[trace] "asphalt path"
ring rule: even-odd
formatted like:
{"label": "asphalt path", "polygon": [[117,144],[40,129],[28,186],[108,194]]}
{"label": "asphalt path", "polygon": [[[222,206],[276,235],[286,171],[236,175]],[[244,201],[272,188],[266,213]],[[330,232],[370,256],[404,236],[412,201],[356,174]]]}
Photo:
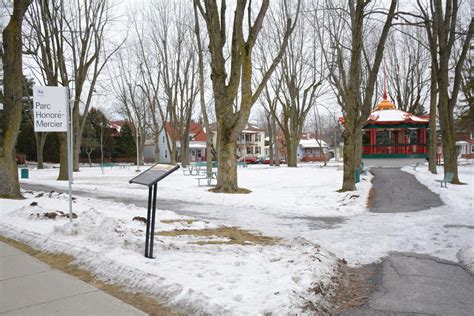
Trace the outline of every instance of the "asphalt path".
{"label": "asphalt path", "polygon": [[[373,278],[374,289],[365,305],[360,308],[344,311],[341,315],[473,315],[474,307],[474,280],[472,274],[457,263],[414,253],[394,253],[382,260],[380,269]],[[390,213],[419,211],[439,206],[443,204],[439,196],[417,181],[413,175],[394,168],[376,168],[371,170],[374,175],[375,200],[371,212],[380,213]]]}
{"label": "asphalt path", "polygon": [[381,213],[391,213],[419,211],[443,205],[438,195],[429,190],[426,186],[417,181],[413,175],[402,171],[396,168],[375,168],[370,170],[374,174],[373,187],[375,191],[375,200],[370,212]]}

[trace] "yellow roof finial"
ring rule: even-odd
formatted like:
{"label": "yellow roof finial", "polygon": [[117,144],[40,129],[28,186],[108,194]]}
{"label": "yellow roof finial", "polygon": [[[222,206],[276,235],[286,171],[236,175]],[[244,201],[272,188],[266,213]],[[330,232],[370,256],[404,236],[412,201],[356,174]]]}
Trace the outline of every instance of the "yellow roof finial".
{"label": "yellow roof finial", "polygon": [[388,99],[386,85],[387,84],[386,80],[387,76],[386,72],[386,68],[385,57],[384,60],[384,81],[383,100],[376,106],[375,111],[386,110],[396,109],[395,105],[391,102]]}

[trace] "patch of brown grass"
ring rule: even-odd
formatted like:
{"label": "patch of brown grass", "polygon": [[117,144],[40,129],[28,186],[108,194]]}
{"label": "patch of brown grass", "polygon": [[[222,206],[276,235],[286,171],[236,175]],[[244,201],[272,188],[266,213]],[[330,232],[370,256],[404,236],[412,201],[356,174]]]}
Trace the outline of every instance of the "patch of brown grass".
{"label": "patch of brown grass", "polygon": [[208,190],[209,192],[218,193],[238,194],[248,194],[252,192],[251,190],[243,188],[239,188],[231,190],[226,190],[219,188],[212,188]]}
{"label": "patch of brown grass", "polygon": [[195,222],[196,222],[196,220],[188,219],[171,219],[167,220],[161,220],[159,221],[166,224],[181,223],[191,224]]}
{"label": "patch of brown grass", "polygon": [[344,311],[350,312],[366,304],[370,294],[373,290],[375,286],[374,281],[374,277],[380,268],[379,264],[371,264],[358,267],[349,267],[344,259],[338,261],[338,264],[334,275],[331,279],[331,283],[326,285],[318,284],[310,290],[316,295],[321,294],[324,298],[322,304],[316,304],[312,302],[305,302],[305,309],[316,314],[333,315],[337,315]]}
{"label": "patch of brown grass", "polygon": [[241,229],[237,227],[218,227],[220,228],[196,229],[190,229],[167,231],[162,231],[156,232],[156,235],[173,237],[187,235],[187,236],[208,237],[225,238],[229,240],[218,241],[214,240],[193,242],[193,244],[203,245],[212,244],[228,244],[251,245],[272,245],[278,242],[280,239],[261,235],[257,233]]}
{"label": "patch of brown grass", "polygon": [[367,202],[367,208],[370,209],[373,207],[375,200],[376,192],[374,187],[372,187],[369,192]]}
{"label": "patch of brown grass", "polygon": [[50,266],[54,269],[62,271],[75,277],[137,308],[150,315],[162,316],[169,315],[183,315],[180,313],[173,311],[170,307],[157,303],[155,299],[149,296],[143,294],[126,292],[123,287],[102,281],[96,278],[88,271],[79,267],[78,265],[71,263],[74,261],[74,257],[60,253],[47,253],[36,250],[22,243],[12,239],[0,236],[0,241],[4,242],[42,261]]}

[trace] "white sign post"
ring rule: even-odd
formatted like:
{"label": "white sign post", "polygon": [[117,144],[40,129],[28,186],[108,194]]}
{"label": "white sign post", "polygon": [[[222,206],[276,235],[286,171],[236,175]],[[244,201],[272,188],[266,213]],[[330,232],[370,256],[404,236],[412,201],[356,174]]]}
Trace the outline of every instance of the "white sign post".
{"label": "white sign post", "polygon": [[69,108],[68,88],[59,86],[34,86],[33,93],[33,108],[34,130],[36,132],[67,132],[68,171],[68,183],[69,205],[69,218],[72,222],[72,147],[71,134],[72,136],[71,125],[72,121]]}

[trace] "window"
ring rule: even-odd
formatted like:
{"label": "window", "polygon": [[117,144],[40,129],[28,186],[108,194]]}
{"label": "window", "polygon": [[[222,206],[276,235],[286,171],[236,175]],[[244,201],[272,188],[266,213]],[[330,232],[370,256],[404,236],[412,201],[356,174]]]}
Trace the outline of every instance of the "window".
{"label": "window", "polygon": [[165,136],[162,137],[162,142],[165,143]]}
{"label": "window", "polygon": [[256,134],[255,136],[255,140],[256,142],[260,142],[261,140],[261,136],[260,138],[261,135],[260,134]]}
{"label": "window", "polygon": [[471,153],[474,153],[474,145],[471,145]]}
{"label": "window", "polygon": [[247,148],[247,154],[253,154],[253,147],[249,146]]}
{"label": "window", "polygon": [[261,152],[260,148],[262,148],[260,146],[256,146],[255,149],[255,154],[260,154]]}
{"label": "window", "polygon": [[363,133],[363,137],[362,144],[365,145],[370,145],[370,131],[364,131]]}
{"label": "window", "polygon": [[168,158],[168,153],[166,149],[165,152],[165,158]]}
{"label": "window", "polygon": [[379,145],[389,145],[391,144],[390,133],[389,131],[377,131],[376,138],[376,144]]}
{"label": "window", "polygon": [[416,130],[408,130],[408,138],[409,144],[418,144],[418,130],[414,129]]}
{"label": "window", "polygon": [[253,135],[249,134],[245,134],[245,140],[246,142],[250,142],[252,140],[251,137]]}

